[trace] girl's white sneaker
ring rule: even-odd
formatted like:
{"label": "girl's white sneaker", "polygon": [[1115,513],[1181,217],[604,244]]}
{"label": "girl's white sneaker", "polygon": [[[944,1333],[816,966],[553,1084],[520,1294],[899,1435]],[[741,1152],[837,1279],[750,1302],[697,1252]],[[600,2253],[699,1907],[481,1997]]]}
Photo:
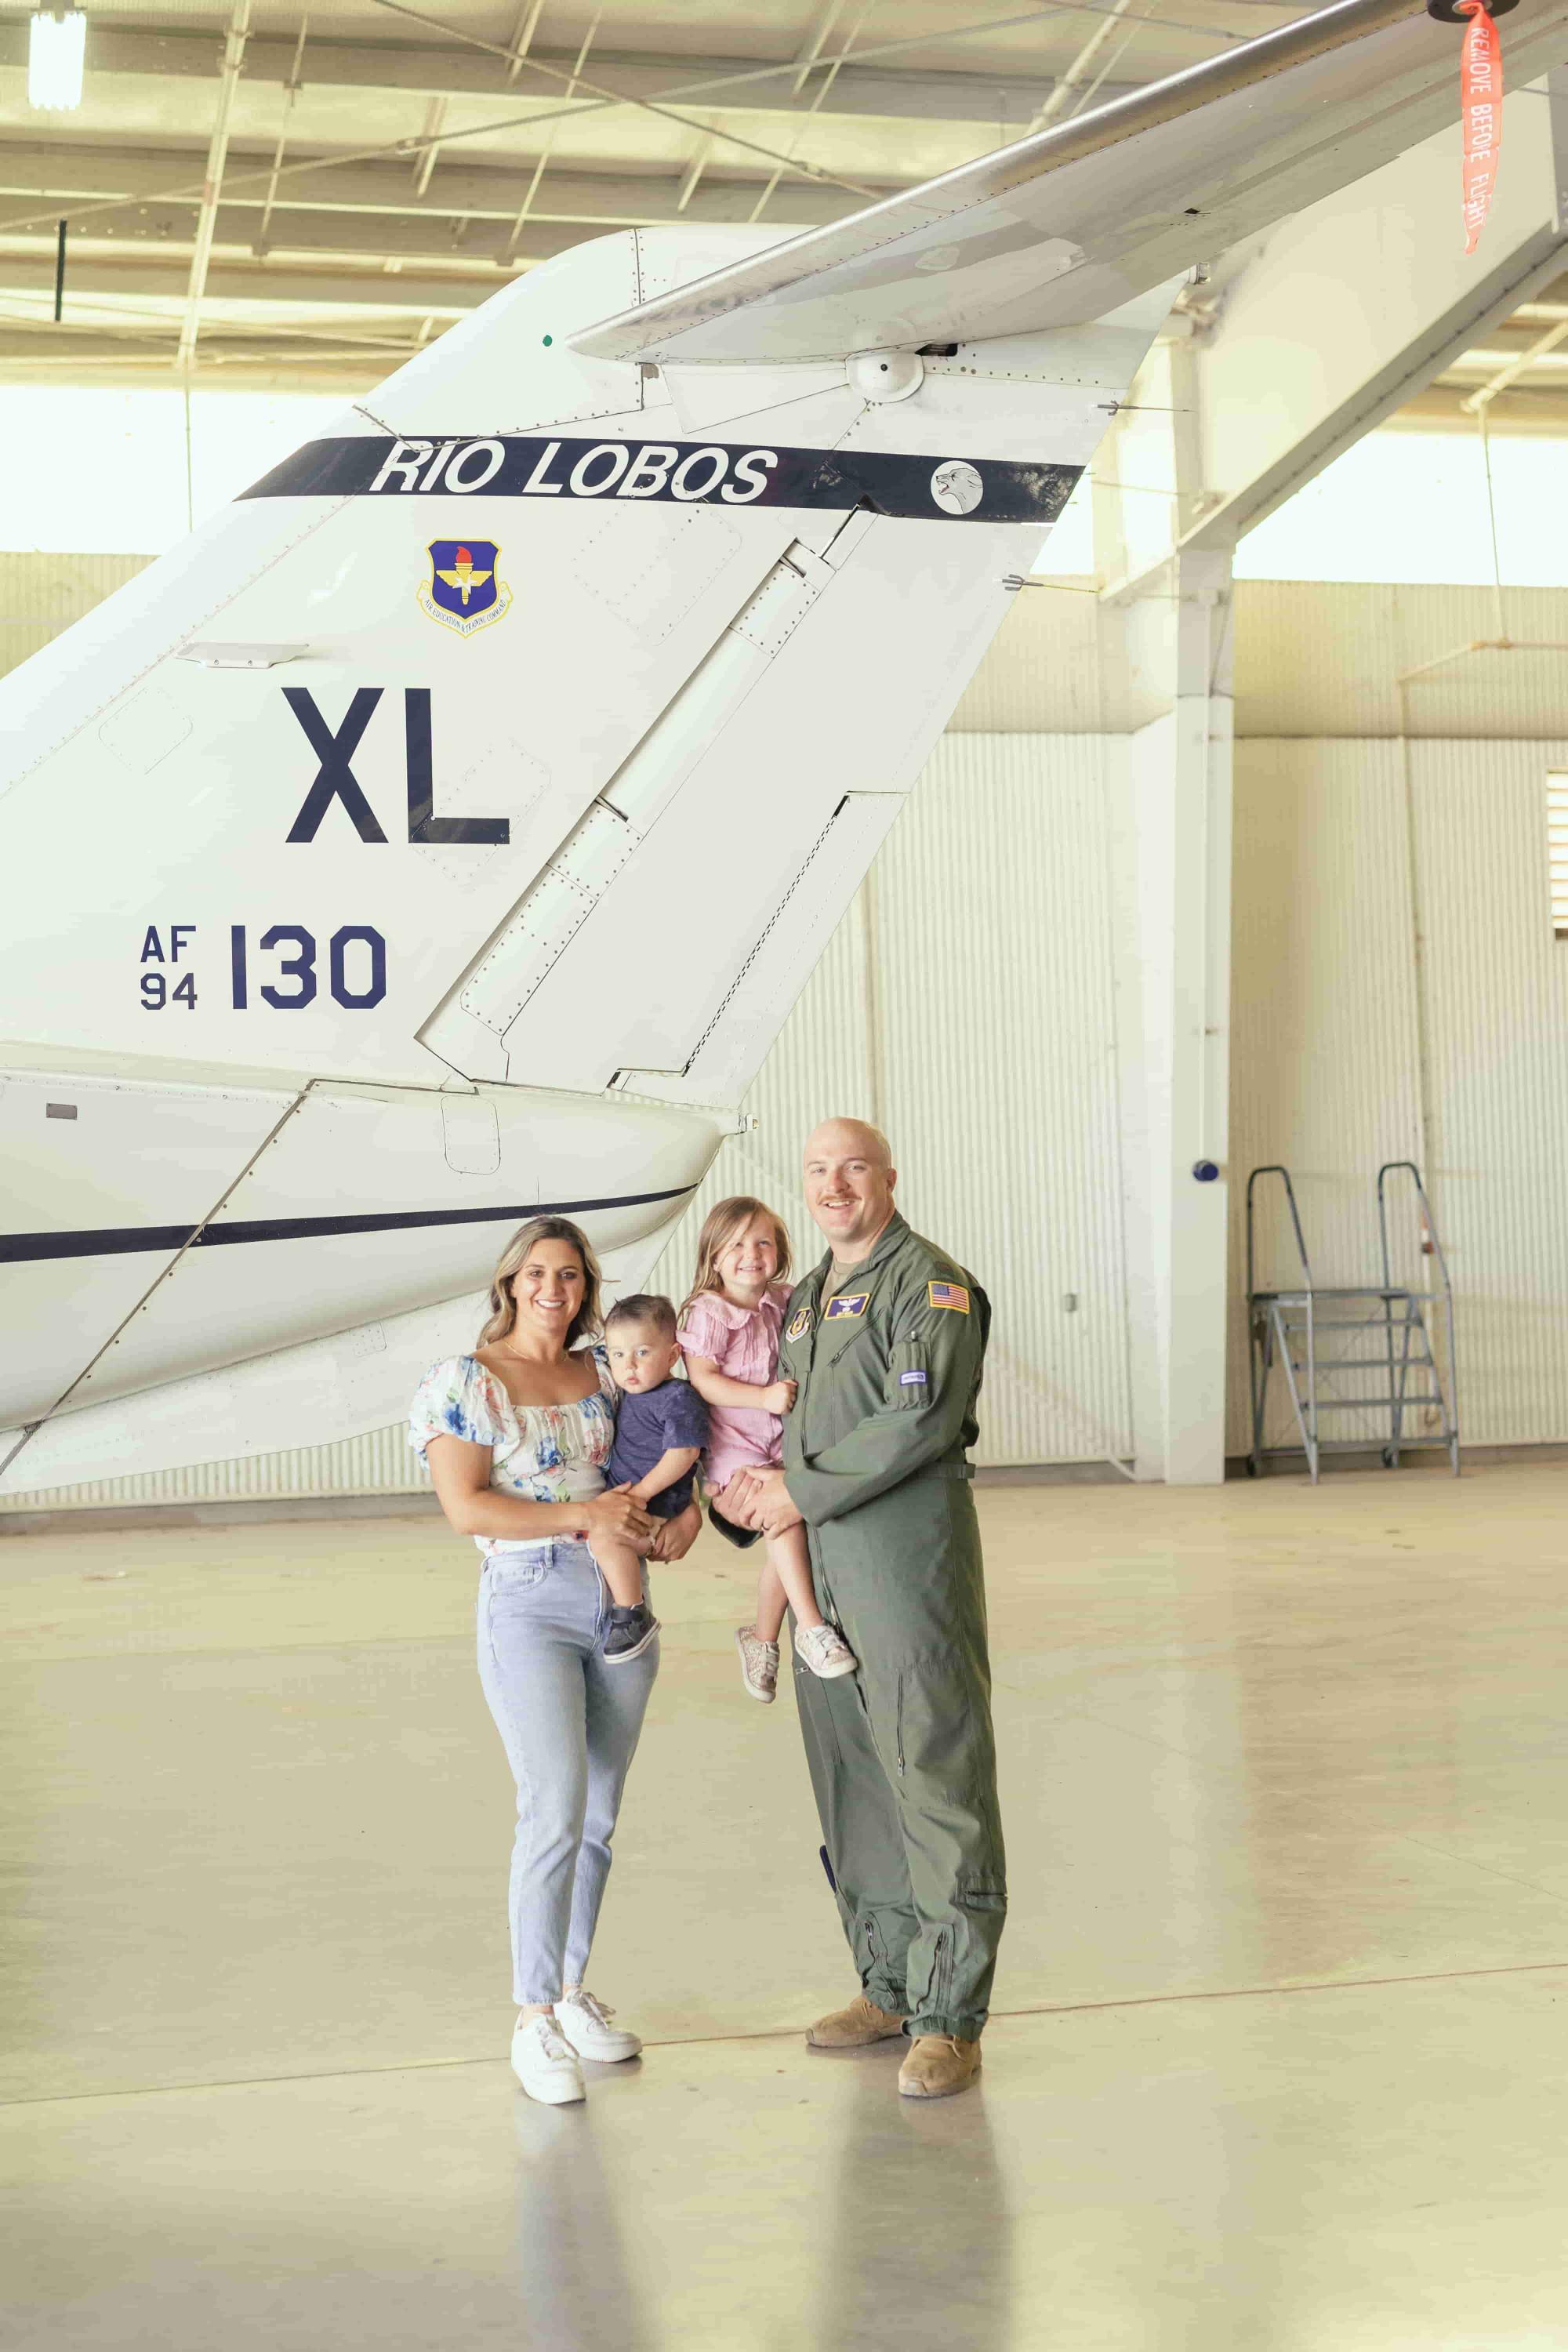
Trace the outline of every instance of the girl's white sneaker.
{"label": "girl's white sneaker", "polygon": [[576,2055],[564,2039],[552,2015],[542,2014],[520,2021],[512,2037],[510,2055],[512,2069],[526,2094],[540,2103],[555,2105],[584,2101],[586,2090]]}
{"label": "girl's white sneaker", "polygon": [[839,1678],[856,1672],[858,1662],[849,1646],[832,1625],[825,1623],[795,1633],[795,1652],[813,1674],[823,1679]]}
{"label": "girl's white sneaker", "polygon": [[640,2039],[631,2032],[615,2028],[608,2022],[614,2013],[584,1988],[565,1994],[555,2003],[555,2015],[561,2032],[579,2056],[601,2063],[616,2063],[638,2056],[643,2047]]}
{"label": "girl's white sneaker", "polygon": [[765,1705],[775,1701],[780,1658],[779,1645],[760,1636],[752,1626],[743,1626],[736,1630],[735,1639],[740,1656],[743,1684],[748,1695]]}

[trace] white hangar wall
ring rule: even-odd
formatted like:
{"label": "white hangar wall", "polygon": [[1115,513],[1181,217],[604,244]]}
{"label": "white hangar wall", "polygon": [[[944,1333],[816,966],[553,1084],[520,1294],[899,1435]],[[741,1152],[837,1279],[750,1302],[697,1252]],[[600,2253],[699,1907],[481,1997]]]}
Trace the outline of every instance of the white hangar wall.
{"label": "white hangar wall", "polygon": [[[1323,1277],[1370,1278],[1375,1247],[1372,1180],[1380,1159],[1413,1155],[1427,1165],[1458,1290],[1465,1435],[1477,1444],[1568,1439],[1568,1214],[1560,1178],[1568,1145],[1568,944],[1553,940],[1545,904],[1544,777],[1568,752],[1567,690],[1554,656],[1475,656],[1412,695],[1407,777],[1394,677],[1496,626],[1480,592],[1241,583],[1237,608],[1229,1451],[1247,1442],[1240,1209],[1248,1168],[1279,1159],[1296,1169],[1310,1241]],[[1091,1463],[1132,1453],[1125,1194],[1117,1117],[1112,841],[1131,804],[1129,737],[1152,716],[1100,657],[1103,618],[1091,593],[1029,591],[976,677],[911,803],[784,1031],[745,1108],[758,1124],[731,1143],[660,1264],[659,1285],[680,1291],[700,1213],[724,1190],[756,1190],[809,1237],[795,1168],[799,1137],[829,1107],[875,1117],[896,1139],[906,1210],[986,1281],[998,1310],[979,1458],[989,1465]],[[416,1491],[420,1484],[395,1428],[345,1444],[0,1501],[0,1510]],[[1,664],[19,657],[138,567],[134,559],[0,556]],[[1508,620],[1515,636],[1568,643],[1568,593],[1510,592]]]}
{"label": "white hangar wall", "polygon": [[[1247,1170],[1276,1160],[1291,1167],[1315,1276],[1327,1284],[1380,1280],[1373,1176],[1382,1161],[1410,1158],[1424,1167],[1454,1286],[1462,1433],[1476,1444],[1568,1440],[1568,940],[1553,938],[1546,879],[1545,778],[1568,767],[1568,740],[1252,740],[1237,748],[1232,1126],[1233,1181],[1227,1451],[1242,1453],[1247,1442],[1244,1202]],[[1258,1279],[1294,1279],[1294,1249],[1276,1194],[1258,1216]],[[1420,1276],[1407,1213],[1390,1221],[1405,1247],[1405,1278]]]}
{"label": "white hangar wall", "polygon": [[[1244,1183],[1250,1168],[1279,1160],[1292,1168],[1315,1275],[1327,1283],[1380,1279],[1374,1180],[1383,1160],[1412,1157],[1425,1171],[1454,1286],[1462,1435],[1476,1445],[1568,1441],[1568,940],[1552,935],[1544,803],[1548,776],[1568,763],[1568,591],[1508,589],[1503,618],[1516,650],[1467,653],[1399,692],[1398,677],[1500,631],[1490,589],[1247,583],[1239,585],[1234,845],[1231,1219],[1227,1452],[1247,1445]],[[1289,1275],[1295,1255],[1277,1192],[1258,1216],[1259,1281]],[[1390,1218],[1404,1279],[1425,1278],[1409,1213]]]}
{"label": "white hangar wall", "polygon": [[988,734],[946,736],[763,1071],[746,1108],[761,1125],[727,1146],[658,1265],[658,1282],[679,1298],[689,1276],[700,1222],[715,1199],[751,1191],[783,1211],[807,1264],[819,1252],[799,1189],[798,1150],[811,1125],[834,1108],[868,1118],[889,1132],[900,1167],[899,1199],[910,1222],[952,1250],[990,1291],[994,1310],[978,1458],[988,1465],[1080,1461],[1131,1454],[1110,896],[1107,767],[1121,764],[1120,747],[1097,737]]}

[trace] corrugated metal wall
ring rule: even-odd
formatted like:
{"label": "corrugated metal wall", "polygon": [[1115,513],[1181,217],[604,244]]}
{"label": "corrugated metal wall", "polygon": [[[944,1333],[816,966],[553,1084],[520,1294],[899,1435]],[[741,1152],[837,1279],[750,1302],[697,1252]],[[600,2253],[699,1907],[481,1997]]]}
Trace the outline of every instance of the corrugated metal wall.
{"label": "corrugated metal wall", "polygon": [[[1568,719],[1568,589],[1507,589],[1501,630],[1493,590],[1464,586],[1240,582],[1237,586],[1236,734],[1239,737],[1396,738],[1403,730],[1427,739],[1542,740],[1563,730]],[[1512,652],[1479,651],[1427,674],[1408,689],[1402,719],[1398,677],[1470,645],[1505,634],[1517,642]]]}
{"label": "corrugated metal wall", "polygon": [[[1107,819],[1101,738],[1004,735],[947,736],[781,1034],[744,1108],[759,1126],[729,1143],[652,1278],[679,1297],[691,1272],[697,1227],[715,1198],[752,1190],[779,1207],[809,1259],[815,1239],[799,1190],[798,1150],[811,1126],[834,1110],[876,1118],[893,1136],[901,1165],[900,1198],[912,1222],[954,1252],[990,1290],[996,1312],[979,1458],[987,1463],[1078,1461],[1131,1453],[1111,996]],[[0,1510],[245,1496],[405,1490],[417,1484],[396,1431],[347,1444],[0,1500]]]}
{"label": "corrugated metal wall", "polygon": [[[1550,652],[1475,656],[1411,692],[1409,755],[1400,744],[1396,672],[1496,630],[1491,597],[1479,590],[1246,583],[1238,585],[1237,877],[1233,1066],[1231,1448],[1247,1443],[1241,1204],[1247,1170],[1280,1158],[1298,1171],[1311,1247],[1323,1278],[1367,1276],[1376,1262],[1372,1175],[1382,1158],[1426,1158],[1458,1289],[1466,1433],[1475,1443],[1568,1437],[1568,944],[1553,941],[1545,912],[1543,774],[1568,761],[1564,661]],[[907,1210],[989,1283],[998,1311],[981,1458],[996,1463],[1088,1460],[1130,1450],[1102,764],[1140,710],[1100,698],[1096,600],[1067,589],[1022,593],[872,875],[791,1017],[746,1107],[761,1124],[731,1144],[658,1268],[661,1286],[681,1289],[700,1215],[725,1191],[756,1190],[809,1235],[795,1169],[799,1139],[828,1108],[878,1118],[898,1143]],[[0,1511],[47,1505],[403,1491],[417,1484],[396,1431],[351,1444],[0,1501]],[[141,558],[0,555],[0,667],[8,667],[142,567]],[[1515,637],[1568,641],[1568,592],[1509,591],[1507,620]],[[1277,1205],[1262,1220],[1263,1264],[1285,1269]],[[1417,1003],[1416,918],[1426,950]]]}
{"label": "corrugated metal wall", "polygon": [[991,1291],[995,1315],[978,1459],[990,1464],[1091,1460],[1131,1451],[1117,1134],[1103,743],[1093,737],[951,736],[944,739],[763,1069],[745,1108],[761,1128],[729,1145],[659,1265],[658,1284],[678,1296],[689,1276],[700,1218],[723,1193],[752,1190],[776,1205],[813,1256],[815,1238],[799,1191],[798,1150],[811,1126],[835,1109],[869,1118],[890,1133],[900,1165],[900,1202],[912,1223],[951,1249]]}
{"label": "corrugated metal wall", "polygon": [[[1373,1179],[1380,1161],[1411,1156],[1424,1165],[1455,1285],[1463,1433],[1474,1444],[1568,1439],[1568,943],[1552,938],[1546,882],[1545,775],[1568,763],[1566,741],[1251,742],[1237,748],[1232,1133],[1233,1184],[1230,1450],[1245,1450],[1247,1386],[1242,1210],[1245,1174],[1255,1165],[1280,1160],[1293,1168],[1315,1274],[1324,1282],[1379,1279]],[[1289,1276],[1294,1262],[1277,1196],[1260,1218],[1259,1276]],[[1403,1279],[1416,1272],[1409,1218],[1400,1220]]]}
{"label": "corrugated metal wall", "polygon": [[1460,1364],[1468,1433],[1477,1442],[1559,1440],[1568,1437],[1568,941],[1553,939],[1547,890],[1544,791],[1548,769],[1568,769],[1568,740],[1531,743],[1433,743],[1413,747],[1415,860],[1424,943],[1432,1164],[1436,1172],[1436,1210],[1460,1299]]}
{"label": "corrugated metal wall", "polygon": [[0,551],[0,676],[16,667],[147,566],[152,557],[135,555],[49,554]]}

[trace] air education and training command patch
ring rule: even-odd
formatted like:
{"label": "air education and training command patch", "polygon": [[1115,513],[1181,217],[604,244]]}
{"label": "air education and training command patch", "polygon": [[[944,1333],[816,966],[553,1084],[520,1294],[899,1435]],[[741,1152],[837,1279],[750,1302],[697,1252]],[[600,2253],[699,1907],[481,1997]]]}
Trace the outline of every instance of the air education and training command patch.
{"label": "air education and training command patch", "polygon": [[431,578],[417,590],[418,603],[427,616],[465,638],[505,616],[512,603],[512,591],[498,578],[499,545],[488,541],[437,540],[427,546]]}
{"label": "air education and training command patch", "polygon": [[811,1320],[810,1309],[802,1307],[795,1316],[788,1326],[785,1336],[788,1339],[793,1340],[802,1337],[809,1328]]}
{"label": "air education and training command patch", "polygon": [[970,1295],[966,1287],[954,1284],[932,1281],[928,1283],[928,1298],[931,1307],[946,1309],[968,1314],[971,1310]]}
{"label": "air education and training command patch", "polygon": [[834,1298],[826,1308],[824,1320],[854,1318],[863,1315],[868,1302],[869,1293],[863,1293],[851,1296],[840,1296]]}

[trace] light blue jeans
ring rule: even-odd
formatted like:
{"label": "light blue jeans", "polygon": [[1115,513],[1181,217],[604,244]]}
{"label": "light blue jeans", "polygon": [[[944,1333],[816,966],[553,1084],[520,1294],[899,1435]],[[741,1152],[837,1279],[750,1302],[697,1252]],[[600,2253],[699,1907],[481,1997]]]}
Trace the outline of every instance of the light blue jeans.
{"label": "light blue jeans", "polygon": [[658,1642],[629,1664],[606,1665],[600,1644],[609,1597],[586,1544],[561,1538],[489,1556],[481,1574],[478,1608],[478,1660],[484,1694],[504,1744],[518,1788],[518,1821],[510,1872],[510,1913],[515,1999],[520,2006],[555,2001],[567,1983],[583,1982],[611,1860],[611,1841],[626,1780],[658,1664]]}

